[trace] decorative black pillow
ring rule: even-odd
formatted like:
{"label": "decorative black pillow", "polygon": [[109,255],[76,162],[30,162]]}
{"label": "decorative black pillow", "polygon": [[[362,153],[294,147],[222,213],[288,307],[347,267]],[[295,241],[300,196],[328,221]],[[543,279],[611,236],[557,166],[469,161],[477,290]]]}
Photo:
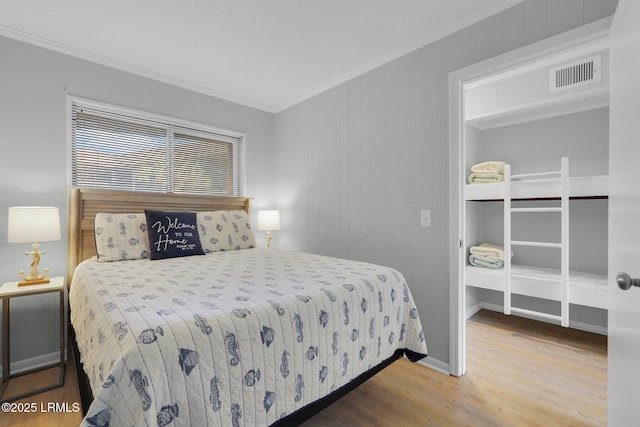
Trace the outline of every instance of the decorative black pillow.
{"label": "decorative black pillow", "polygon": [[196,212],[179,212],[153,211],[145,210],[148,232],[150,251],[150,259],[155,260],[176,257],[195,255],[204,255],[197,228],[196,216]]}

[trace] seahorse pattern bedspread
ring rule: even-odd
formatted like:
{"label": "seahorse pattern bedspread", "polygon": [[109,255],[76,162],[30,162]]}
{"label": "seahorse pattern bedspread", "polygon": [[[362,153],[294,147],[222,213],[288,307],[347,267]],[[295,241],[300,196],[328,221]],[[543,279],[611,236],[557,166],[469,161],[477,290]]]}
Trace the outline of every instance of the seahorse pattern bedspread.
{"label": "seahorse pattern bedspread", "polygon": [[70,292],[71,319],[77,335],[77,341],[95,398],[83,422],[82,426],[165,426],[268,425],[337,389],[390,356],[399,348],[426,355],[427,349],[415,305],[403,276],[393,269],[371,264],[283,250],[258,248],[155,261],[143,260],[103,263],[90,260],[83,262],[75,271]]}

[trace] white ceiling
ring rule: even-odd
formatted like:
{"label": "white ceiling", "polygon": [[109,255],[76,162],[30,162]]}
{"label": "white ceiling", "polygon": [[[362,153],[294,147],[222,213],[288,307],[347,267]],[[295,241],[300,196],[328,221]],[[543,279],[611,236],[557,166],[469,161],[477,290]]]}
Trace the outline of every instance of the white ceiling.
{"label": "white ceiling", "polygon": [[0,34],[207,94],[272,112],[279,111],[517,3],[523,0],[107,0],[0,0]]}

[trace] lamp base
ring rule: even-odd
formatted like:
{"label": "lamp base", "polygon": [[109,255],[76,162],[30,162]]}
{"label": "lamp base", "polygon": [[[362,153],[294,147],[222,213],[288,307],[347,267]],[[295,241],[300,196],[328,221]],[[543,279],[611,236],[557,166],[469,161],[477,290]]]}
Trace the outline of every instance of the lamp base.
{"label": "lamp base", "polygon": [[31,274],[28,278],[25,274],[24,271],[20,270],[19,273],[23,280],[17,284],[19,286],[23,286],[45,284],[50,283],[50,279],[46,277],[50,269],[46,267],[42,275],[38,275],[37,264],[36,262],[34,266],[32,263],[32,269]]}
{"label": "lamp base", "polygon": [[21,282],[18,283],[18,286],[27,286],[32,285],[47,284],[51,281],[47,278],[36,278],[34,279],[26,279],[25,281]]}

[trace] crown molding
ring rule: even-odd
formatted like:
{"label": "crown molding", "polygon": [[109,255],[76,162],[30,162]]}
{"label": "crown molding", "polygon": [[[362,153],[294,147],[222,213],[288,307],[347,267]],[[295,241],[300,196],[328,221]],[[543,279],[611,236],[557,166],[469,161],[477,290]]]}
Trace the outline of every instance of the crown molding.
{"label": "crown molding", "polygon": [[94,63],[147,78],[167,84],[224,100],[270,113],[275,113],[277,109],[273,106],[255,102],[207,87],[137,66],[64,44],[45,38],[24,32],[2,25],[0,25],[0,35],[9,38],[57,52]]}

